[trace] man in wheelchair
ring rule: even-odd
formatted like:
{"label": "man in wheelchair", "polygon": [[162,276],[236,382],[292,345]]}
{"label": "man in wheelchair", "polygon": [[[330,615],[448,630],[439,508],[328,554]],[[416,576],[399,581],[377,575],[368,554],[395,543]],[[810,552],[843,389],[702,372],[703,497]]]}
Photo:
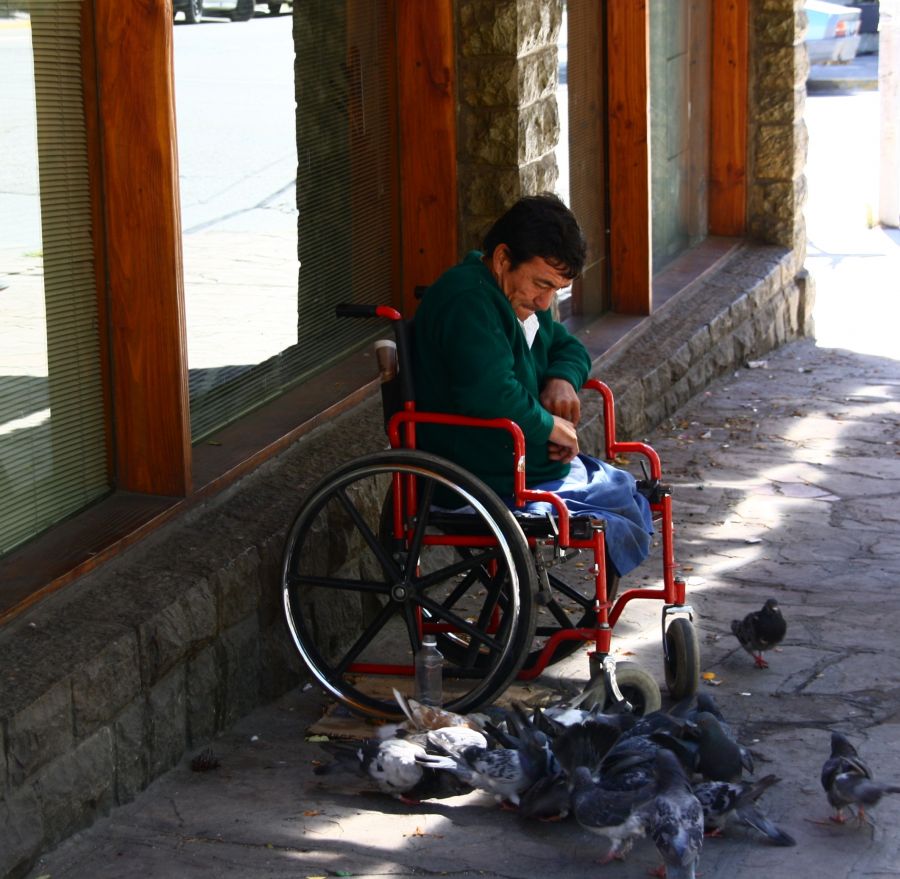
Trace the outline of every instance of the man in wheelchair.
{"label": "man in wheelchair", "polygon": [[[580,275],[586,256],[585,238],[573,214],[555,195],[546,194],[521,198],[495,222],[484,239],[482,251],[473,251],[427,289],[415,316],[414,377],[418,409],[484,418],[508,418],[520,425],[526,438],[527,488],[552,491],[564,500],[572,515],[605,520],[607,553],[617,575],[627,574],[648,556],[653,528],[650,506],[630,473],[580,453],[577,432],[581,406],[577,392],[588,378],[591,362],[585,347],[549,312],[553,296]],[[449,459],[477,475],[513,507],[512,445],[506,432],[421,423],[416,434],[418,447]],[[523,512],[544,517],[551,507],[545,503],[530,503]]]}

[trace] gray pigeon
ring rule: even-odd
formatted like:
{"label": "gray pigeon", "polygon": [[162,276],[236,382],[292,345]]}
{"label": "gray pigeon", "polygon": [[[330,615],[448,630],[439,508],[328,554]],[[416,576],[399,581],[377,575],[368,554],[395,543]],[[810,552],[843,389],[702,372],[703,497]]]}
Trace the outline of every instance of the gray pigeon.
{"label": "gray pigeon", "polygon": [[377,739],[372,738],[353,742],[325,742],[320,746],[335,758],[331,763],[316,766],[314,771],[318,776],[343,771],[351,771],[366,778],[373,783],[377,789],[407,803],[417,803],[424,799],[451,797],[470,792],[472,788],[460,782],[459,777],[421,765],[415,760],[419,756],[427,756],[427,751],[423,744],[402,738]]}
{"label": "gray pigeon", "polygon": [[787,625],[776,599],[768,599],[761,610],[748,614],[741,620],[732,620],[730,629],[742,646],[754,660],[757,667],[761,669],[768,668],[768,664],[763,658],[762,653],[777,646],[785,637]]}
{"label": "gray pigeon", "polygon": [[757,801],[765,791],[780,780],[774,775],[769,775],[756,782],[747,781],[734,783],[718,781],[701,782],[693,785],[693,790],[703,809],[705,831],[707,836],[720,835],[724,827],[731,819],[751,827],[762,833],[773,843],[780,846],[792,846],[797,843],[792,837],[772,823],[762,811]]}
{"label": "gray pigeon", "polygon": [[438,754],[423,754],[416,757],[416,761],[422,766],[449,771],[465,783],[494,795],[498,801],[519,805],[520,796],[541,778],[555,774],[554,761],[547,737],[542,731],[534,730],[525,735],[517,748],[488,748],[477,746],[468,746],[457,752],[449,748],[437,747]]}
{"label": "gray pigeon", "polygon": [[665,865],[666,879],[694,879],[704,839],[704,822],[702,805],[692,791],[683,767],[674,755],[662,747],[655,756],[656,794],[650,801],[638,810],[645,824],[647,833],[653,840]]}
{"label": "gray pigeon", "polygon": [[882,784],[873,780],[871,770],[859,755],[856,749],[842,733],[831,732],[831,753],[828,759],[824,762],[821,775],[821,782],[830,804],[835,811],[831,820],[837,823],[844,823],[844,809],[856,806],[858,820],[862,822],[866,820],[865,809],[875,806],[885,793],[900,793],[900,786]]}
{"label": "gray pigeon", "polygon": [[572,787],[571,804],[572,813],[579,825],[591,832],[609,839],[612,845],[600,863],[607,863],[614,859],[622,860],[630,850],[635,840],[645,835],[645,824],[643,816],[638,809],[652,798],[655,790],[652,783],[639,790],[627,791],[610,791],[594,780],[589,769],[583,766],[575,768],[571,780]]}

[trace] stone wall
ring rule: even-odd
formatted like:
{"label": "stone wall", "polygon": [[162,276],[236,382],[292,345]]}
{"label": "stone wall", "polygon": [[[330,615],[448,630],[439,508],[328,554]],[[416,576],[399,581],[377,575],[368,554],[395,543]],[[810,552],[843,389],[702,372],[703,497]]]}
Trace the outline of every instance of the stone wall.
{"label": "stone wall", "polygon": [[806,248],[805,224],[802,212],[806,201],[806,182],[804,174],[807,148],[807,132],[803,117],[806,97],[806,81],[809,69],[807,51],[803,41],[807,24],[802,0],[757,0],[751,6],[750,145],[751,153],[748,219],[749,234],[755,239],[794,250],[798,267],[804,263]]}
{"label": "stone wall", "polygon": [[553,151],[559,139],[559,118],[556,94],[558,83],[558,38],[562,9],[561,0],[461,0],[457,5],[458,87],[458,138],[459,238],[462,251],[478,247],[491,222],[521,195],[554,190],[559,172]]}

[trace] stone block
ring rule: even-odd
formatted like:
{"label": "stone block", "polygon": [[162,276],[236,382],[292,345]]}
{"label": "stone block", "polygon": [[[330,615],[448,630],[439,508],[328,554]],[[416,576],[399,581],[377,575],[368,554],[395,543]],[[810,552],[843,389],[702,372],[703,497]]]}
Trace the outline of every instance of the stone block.
{"label": "stone block", "polygon": [[552,152],[558,144],[560,133],[559,111],[555,95],[537,101],[530,105],[519,108],[518,123],[518,163],[522,165],[535,161]]}
{"label": "stone block", "polygon": [[179,665],[151,689],[147,704],[148,715],[149,749],[148,772],[151,779],[156,777],[177,763],[187,745],[186,722],[185,665]]}
{"label": "stone block", "polygon": [[167,606],[139,626],[139,638],[142,681],[145,686],[151,686],[200,645],[213,637],[217,629],[217,617],[215,597],[209,583],[204,581],[190,588]]}
{"label": "stone block", "polygon": [[66,678],[51,687],[34,701],[9,719],[7,729],[7,752],[9,784],[13,788],[21,786],[27,778],[49,762],[72,748],[74,741],[71,681]]}
{"label": "stone block", "polygon": [[0,800],[0,877],[24,876],[40,853],[44,834],[43,818],[39,801],[30,784]]}
{"label": "stone block", "polygon": [[499,167],[517,166],[519,147],[518,139],[519,126],[518,115],[515,110],[505,109],[480,109],[460,116],[459,141],[460,157],[468,161]]}
{"label": "stone block", "polygon": [[756,139],[756,157],[755,176],[762,179],[775,180],[792,180],[795,172],[795,148],[797,129],[794,125],[762,125],[757,128]]}
{"label": "stone block", "polygon": [[[793,91],[797,76],[797,66],[799,61],[796,49],[793,45],[779,46],[762,46],[755,54],[757,69],[756,89],[761,93],[765,92],[775,95],[784,95]],[[805,55],[805,47],[800,46],[801,51]]]}
{"label": "stone block", "polygon": [[82,742],[73,750],[63,755],[41,770],[35,780],[34,789],[38,797],[43,817],[45,844],[54,845],[77,830],[90,824],[99,816],[107,813],[113,804],[114,771],[113,738],[110,728],[104,727]]}
{"label": "stone block", "polygon": [[467,108],[515,108],[520,101],[520,78],[519,64],[514,56],[490,57],[467,60],[460,64],[458,87],[458,99],[463,111]]}
{"label": "stone block", "polygon": [[474,169],[466,170],[460,189],[460,203],[464,208],[464,212],[470,220],[478,218],[475,225],[480,228],[475,240],[479,241],[489,225],[523,193],[518,165],[509,165],[504,167],[493,167],[479,172]]}
{"label": "stone block", "polygon": [[462,0],[457,5],[458,45],[460,54],[464,57],[483,55],[518,55],[518,5],[517,0]]}
{"label": "stone block", "polygon": [[115,748],[115,801],[120,805],[131,801],[142,790],[146,787],[150,779],[148,773],[148,758],[149,736],[147,726],[147,707],[144,697],[139,697],[123,710],[112,725]]}
{"label": "stone block", "polygon": [[137,637],[132,631],[111,642],[106,648],[78,668],[72,675],[72,692],[75,736],[82,740],[103,725],[110,723],[123,707],[133,700],[140,691],[141,686]]}
{"label": "stone block", "polygon": [[192,745],[210,738],[220,729],[221,705],[220,667],[217,645],[213,643],[202,650],[188,661],[186,676],[187,720],[187,741]]}
{"label": "stone block", "polygon": [[551,151],[535,161],[522,165],[519,170],[520,187],[522,194],[535,194],[548,191],[552,192],[556,190],[559,174],[555,153]]}
{"label": "stone block", "polygon": [[217,595],[219,610],[219,622],[218,627],[224,630],[258,609],[260,601],[260,562],[259,553],[255,546],[246,549],[217,571],[211,578],[211,585]]}
{"label": "stone block", "polygon": [[8,788],[8,781],[6,735],[3,723],[0,721],[0,799],[6,796]]}
{"label": "stone block", "polygon": [[224,651],[223,710],[223,722],[226,727],[251,710],[259,701],[259,626],[255,615],[233,627],[223,634],[221,640]]}
{"label": "stone block", "polygon": [[756,12],[753,17],[753,24],[755,36],[758,45],[793,46],[803,36],[798,36],[798,28],[803,24],[793,8],[785,8],[778,10],[771,10]]}
{"label": "stone block", "polygon": [[517,52],[519,56],[527,55],[547,46],[552,46],[555,50],[561,24],[562,0],[530,0],[530,2],[518,2]]}

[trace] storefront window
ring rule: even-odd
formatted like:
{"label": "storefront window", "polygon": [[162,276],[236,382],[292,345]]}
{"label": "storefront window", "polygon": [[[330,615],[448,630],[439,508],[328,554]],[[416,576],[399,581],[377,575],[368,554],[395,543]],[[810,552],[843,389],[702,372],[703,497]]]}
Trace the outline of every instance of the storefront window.
{"label": "storefront window", "polygon": [[710,0],[650,0],[650,64],[652,251],[653,272],[657,272],[679,255],[704,239],[707,235],[709,106],[709,52]]}
{"label": "storefront window", "polygon": [[106,493],[108,489],[107,455],[87,152],[83,104],[80,29],[81,0],[37,0],[0,5],[0,204],[0,556]]}

